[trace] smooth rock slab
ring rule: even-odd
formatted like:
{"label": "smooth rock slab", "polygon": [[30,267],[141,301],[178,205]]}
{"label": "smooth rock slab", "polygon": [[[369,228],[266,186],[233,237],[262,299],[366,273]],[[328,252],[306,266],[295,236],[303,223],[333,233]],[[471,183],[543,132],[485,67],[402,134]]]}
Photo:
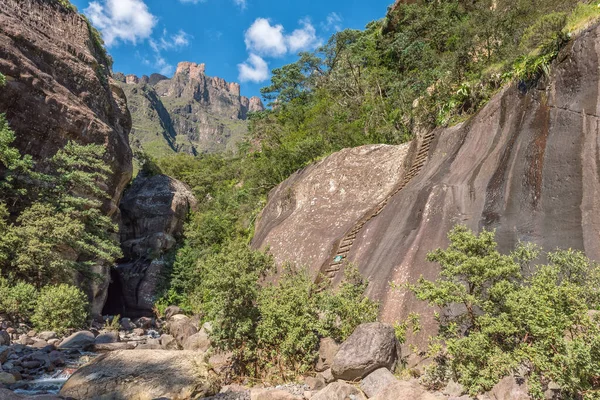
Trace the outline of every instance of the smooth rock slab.
{"label": "smooth rock slab", "polygon": [[314,395],[310,400],[365,400],[366,398],[362,392],[356,387],[346,383],[342,382],[334,382],[329,385]]}
{"label": "smooth rock slab", "polygon": [[350,337],[341,345],[333,360],[331,370],[334,378],[350,381],[362,378],[379,368],[385,368],[392,370],[398,358],[397,341],[395,335],[394,328],[390,325],[375,322],[361,325],[357,327]]}
{"label": "smooth rock slab", "polygon": [[208,371],[203,361],[203,353],[183,351],[146,350],[124,350],[104,354],[75,372],[62,388],[60,395],[66,397],[71,397],[77,400],[99,399],[106,400],[150,400],[160,398],[165,398],[177,400],[200,398],[216,394],[219,389],[216,376]]}

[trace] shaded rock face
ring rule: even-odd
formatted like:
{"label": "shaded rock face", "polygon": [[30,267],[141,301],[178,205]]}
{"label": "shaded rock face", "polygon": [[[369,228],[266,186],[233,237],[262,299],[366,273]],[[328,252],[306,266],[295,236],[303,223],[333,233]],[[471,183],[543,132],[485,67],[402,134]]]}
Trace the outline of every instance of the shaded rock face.
{"label": "shaded rock face", "polygon": [[[427,306],[408,294],[391,289],[389,283],[415,282],[421,275],[431,280],[438,275],[438,265],[425,261],[428,252],[448,245],[447,232],[456,224],[465,224],[473,230],[495,229],[500,251],[510,251],[519,240],[533,242],[548,250],[559,247],[583,250],[591,259],[600,260],[600,155],[600,28],[596,27],[584,33],[562,52],[548,79],[525,93],[512,86],[495,96],[483,110],[462,125],[435,131],[428,152],[428,160],[404,188],[391,197],[379,215],[369,220],[357,233],[347,257],[370,282],[368,295],[382,302],[381,319],[388,322],[404,319],[411,311],[431,315]],[[332,222],[347,215],[358,202],[355,197],[347,198],[339,207],[322,191],[310,193],[308,183],[326,185],[330,178],[319,169],[327,160],[296,174],[273,191],[257,228],[255,246],[269,246],[279,261],[287,259],[311,266],[313,273],[330,262],[330,250],[314,243],[331,244],[347,233],[344,228],[332,229]],[[355,162],[364,166],[363,174],[348,177],[363,198],[367,199],[373,179],[368,172],[378,160],[367,154]],[[422,346],[435,325],[432,319],[422,320],[425,334],[411,341]],[[294,201],[302,196],[317,204],[324,202],[324,206],[299,218],[307,203]],[[396,164],[401,166],[403,158],[398,156]],[[412,145],[408,158],[418,147]],[[333,279],[337,283],[341,278],[339,272]],[[343,174],[342,168],[331,173]],[[353,225],[349,220],[344,227]]]}
{"label": "shaded rock face", "polygon": [[[30,154],[40,167],[70,140],[83,144],[103,144],[106,148],[106,161],[113,171],[106,189],[111,198],[104,206],[108,215],[118,217],[118,204],[125,186],[130,180],[132,173],[132,157],[128,136],[131,126],[131,120],[124,93],[110,76],[110,67],[95,46],[86,21],[78,13],[66,9],[53,0],[0,0],[0,72],[7,77],[7,84],[0,92],[0,112],[5,114],[16,135],[16,145],[22,153]],[[99,312],[105,300],[108,279],[87,289],[92,300],[94,314]],[[98,266],[94,272],[108,277],[108,266]]]}
{"label": "shaded rock face", "polygon": [[75,372],[64,385],[60,393],[61,396],[77,399],[94,399],[119,400],[123,399],[140,400],[146,400],[163,398],[176,399],[188,399],[203,398],[217,393],[219,389],[216,378],[208,369],[203,360],[204,354],[200,352],[149,350],[122,350],[104,354]]}
{"label": "shaded rock face", "polygon": [[219,77],[210,77],[205,74],[205,65],[186,62],[181,62],[171,79],[158,74],[141,77],[119,74],[119,82],[126,94],[133,117],[133,126],[131,141],[133,148],[141,148],[153,155],[163,155],[175,152],[183,152],[192,154],[236,149],[235,145],[247,130],[246,118],[249,112],[255,112],[265,110],[260,98],[254,97],[249,99],[240,95],[240,85],[236,83],[229,83]]}
{"label": "shaded rock face", "polygon": [[151,316],[156,293],[164,273],[166,263],[163,259],[164,254],[173,248],[182,235],[184,223],[190,211],[196,208],[197,202],[189,188],[181,182],[164,175],[148,176],[140,174],[125,193],[120,206],[121,214],[120,235],[124,257],[113,271],[112,277],[113,281],[104,313],[113,315],[118,314],[132,317]]}

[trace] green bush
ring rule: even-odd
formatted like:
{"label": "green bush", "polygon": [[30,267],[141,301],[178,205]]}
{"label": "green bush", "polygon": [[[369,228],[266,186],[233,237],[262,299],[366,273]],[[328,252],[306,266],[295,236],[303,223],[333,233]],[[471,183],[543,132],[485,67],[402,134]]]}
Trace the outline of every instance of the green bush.
{"label": "green bush", "polygon": [[8,280],[0,277],[0,313],[6,313],[13,322],[25,322],[29,320],[33,313],[38,293],[34,286],[23,282],[18,282],[13,285],[9,284]]}
{"label": "green bush", "polygon": [[[444,250],[440,249],[430,254],[427,259],[440,264],[440,278],[433,282],[421,278],[417,284],[407,286],[421,299],[440,310],[435,314],[439,322],[439,335],[432,338],[429,353],[437,362],[432,369],[432,380],[437,386],[443,377],[455,379],[466,387],[472,395],[489,390],[503,377],[518,371],[524,372],[532,398],[541,399],[548,382],[559,384],[564,398],[599,398],[598,378],[600,370],[600,325],[595,312],[600,304],[600,267],[579,251],[559,250],[546,254],[548,264],[533,266],[540,252],[535,246],[520,244],[510,255],[502,255],[497,250],[493,232],[484,231],[477,236],[461,225],[449,232],[450,246]],[[455,312],[444,312],[451,309]]]}
{"label": "green bush", "polygon": [[60,334],[73,330],[82,328],[85,326],[89,313],[89,303],[86,295],[79,289],[73,286],[65,284],[55,286],[49,286],[42,289],[39,296],[36,304],[34,313],[31,319],[37,330],[50,330]]}

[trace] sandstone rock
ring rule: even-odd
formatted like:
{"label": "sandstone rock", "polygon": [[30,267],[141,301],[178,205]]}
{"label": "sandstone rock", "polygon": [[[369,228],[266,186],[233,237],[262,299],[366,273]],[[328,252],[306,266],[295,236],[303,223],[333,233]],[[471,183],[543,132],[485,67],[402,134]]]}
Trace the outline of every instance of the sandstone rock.
{"label": "sandstone rock", "polygon": [[317,363],[315,369],[317,372],[321,372],[331,368],[331,365],[336,354],[339,349],[339,345],[331,338],[321,338],[319,348],[319,353]]}
{"label": "sandstone rock", "polygon": [[46,341],[57,338],[57,334],[55,332],[51,331],[46,331],[39,333],[37,336],[41,339]]}
{"label": "sandstone rock", "polygon": [[120,341],[120,337],[118,332],[110,331],[109,332],[105,332],[100,334],[96,336],[95,341],[94,340],[95,345],[101,344],[105,344],[118,342]]}
{"label": "sandstone rock", "polygon": [[16,381],[15,377],[12,374],[4,372],[0,372],[0,384],[10,385],[15,383]]}
{"label": "sandstone rock", "polygon": [[366,398],[361,391],[354,386],[343,382],[335,382],[330,384],[325,388],[315,394],[311,399],[314,400],[365,400]]}
{"label": "sandstone rock", "polygon": [[202,354],[195,352],[177,351],[128,350],[107,353],[97,358],[90,363],[76,371],[65,384],[61,390],[60,395],[66,397],[71,397],[77,400],[94,398],[111,399],[144,399],[175,398],[180,399],[205,397],[218,393],[219,387],[216,376],[208,371],[202,359]]}
{"label": "sandstone rock", "polygon": [[164,314],[166,320],[168,320],[175,315],[181,314],[182,312],[182,310],[177,306],[171,305],[166,308]]}
{"label": "sandstone rock", "polygon": [[[35,161],[46,161],[70,140],[83,144],[102,144],[107,150],[105,161],[112,171],[106,187],[109,197],[104,208],[107,215],[115,216],[118,210],[117,206],[124,188],[132,174],[132,153],[128,142],[131,120],[123,92],[111,78],[109,62],[90,44],[95,42],[84,17],[53,2],[33,0],[1,0],[0,27],[0,72],[9,78],[7,84],[0,92],[0,113],[6,113],[10,125],[16,134],[15,144],[22,154],[30,154]],[[81,284],[92,298],[92,314],[99,314],[105,301],[109,275],[109,266],[95,266],[91,272],[98,273],[103,279],[86,285],[84,279],[76,279],[76,284]],[[72,258],[76,260],[79,254],[72,252]],[[38,168],[44,168],[44,163],[40,163]]]}
{"label": "sandstone rock", "polygon": [[327,369],[327,370],[317,374],[317,377],[322,377],[327,384],[328,384],[334,381],[335,379],[332,374],[331,369]]}
{"label": "sandstone rock", "polygon": [[302,397],[296,396],[288,392],[283,390],[271,389],[252,389],[250,392],[250,399],[253,400],[302,400]]}
{"label": "sandstone rock", "polygon": [[58,349],[74,349],[83,350],[91,348],[94,344],[95,340],[93,333],[86,331],[81,331],[73,334],[66,338],[59,344]]}
{"label": "sandstone rock", "polygon": [[189,318],[181,319],[175,320],[169,323],[168,328],[170,334],[174,336],[178,344],[183,347],[186,340],[190,337],[198,333],[198,329],[192,322]]}
{"label": "sandstone rock", "polygon": [[[175,246],[177,239],[181,238],[184,223],[190,211],[196,208],[197,201],[189,188],[181,182],[163,175],[147,176],[140,174],[126,191],[120,205],[121,216],[120,233],[124,257],[120,264],[114,269],[112,275],[113,283],[110,288],[109,301],[104,310],[106,314],[118,314],[139,317],[152,316],[155,299],[165,269],[169,265],[160,257]],[[151,320],[141,320],[151,324]]]}
{"label": "sandstone rock", "polygon": [[507,376],[498,382],[487,395],[493,400],[529,400],[530,398],[528,391],[527,385],[524,379],[511,376]]}
{"label": "sandstone rock", "polygon": [[400,399],[423,400],[442,400],[446,398],[442,395],[438,395],[428,392],[419,385],[417,381],[398,381],[379,391],[377,395],[371,398],[374,400],[396,400]]}
{"label": "sandstone rock", "polygon": [[131,350],[136,348],[135,344],[131,342],[114,342],[112,343],[99,343],[94,345],[94,351],[99,352],[108,352],[120,350]]}
{"label": "sandstone rock", "polygon": [[178,345],[176,340],[172,335],[164,334],[160,336],[160,343],[162,348],[166,350],[176,350],[178,349]]}
{"label": "sandstone rock", "polygon": [[341,345],[333,360],[331,371],[335,378],[349,381],[362,378],[377,369],[384,367],[392,370],[397,360],[397,341],[394,330],[392,326],[376,322],[376,323],[363,324],[357,327],[350,337]]}
{"label": "sandstone rock", "polygon": [[361,380],[360,386],[362,390],[367,396],[369,398],[373,397],[381,391],[386,388],[390,385],[398,381],[394,375],[386,368],[381,368],[374,371]]}
{"label": "sandstone rock", "polygon": [[[599,226],[600,190],[597,135],[600,71],[599,59],[596,55],[600,27],[593,27],[566,47],[551,68],[552,74],[537,88],[523,94],[516,85],[503,90],[493,97],[483,109],[466,123],[436,131],[427,152],[429,158],[418,174],[401,190],[392,196],[383,210],[359,229],[346,260],[357,265],[362,275],[369,278],[368,297],[382,301],[380,319],[390,323],[405,319],[412,312],[423,314],[421,334],[410,338],[410,343],[426,349],[428,336],[434,333],[437,325],[428,306],[411,295],[403,295],[390,288],[390,283],[414,282],[421,276],[429,280],[438,278],[439,265],[427,261],[427,252],[447,246],[447,232],[458,222],[476,231],[495,229],[500,252],[507,253],[521,240],[535,243],[545,249],[568,248],[583,250],[590,259],[600,260]],[[363,218],[374,214],[355,212],[372,191],[371,184],[388,181],[377,174],[373,178],[369,172],[380,161],[375,152],[352,156],[357,170],[348,169],[343,160],[348,151],[343,151],[297,173],[271,192],[268,203],[256,227],[254,247],[269,247],[278,261],[289,260],[299,265],[308,265],[314,273],[329,264],[336,249],[334,245]],[[344,176],[357,191],[337,204],[333,199]],[[382,184],[382,191],[401,182],[404,175],[401,170],[398,174],[389,173],[389,183]],[[406,157],[395,156],[390,149],[388,158],[381,160],[388,165],[400,166]],[[419,151],[421,139],[411,143],[407,156],[412,164]],[[337,283],[342,275],[340,270],[333,279]],[[333,191],[327,190],[331,178]]]}
{"label": "sandstone rock", "polygon": [[317,375],[316,377],[305,377],[304,382],[308,387],[311,391],[317,391],[323,389],[326,385],[325,379],[321,376]]}
{"label": "sandstone rock", "polygon": [[190,350],[206,352],[211,346],[211,342],[209,337],[207,333],[203,328],[198,333],[194,334],[183,341],[182,346],[184,350]]}
{"label": "sandstone rock", "polygon": [[443,395],[444,394],[451,397],[459,397],[466,393],[464,386],[459,383],[455,382],[454,380],[450,380],[446,386],[443,391]]}

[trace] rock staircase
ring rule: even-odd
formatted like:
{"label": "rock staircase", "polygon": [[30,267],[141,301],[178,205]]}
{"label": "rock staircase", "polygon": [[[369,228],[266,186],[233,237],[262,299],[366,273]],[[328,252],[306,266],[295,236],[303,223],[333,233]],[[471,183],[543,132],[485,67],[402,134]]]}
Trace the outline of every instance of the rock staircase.
{"label": "rock staircase", "polygon": [[358,234],[368,222],[380,214],[388,203],[390,199],[403,189],[415,177],[420,173],[428,158],[428,154],[432,143],[435,137],[435,131],[431,131],[422,138],[415,158],[409,170],[396,188],[385,197],[377,206],[356,222],[356,224],[351,228],[337,245],[337,249],[333,252],[333,256],[321,271],[322,275],[330,281],[333,281],[346,260],[351,249]]}

